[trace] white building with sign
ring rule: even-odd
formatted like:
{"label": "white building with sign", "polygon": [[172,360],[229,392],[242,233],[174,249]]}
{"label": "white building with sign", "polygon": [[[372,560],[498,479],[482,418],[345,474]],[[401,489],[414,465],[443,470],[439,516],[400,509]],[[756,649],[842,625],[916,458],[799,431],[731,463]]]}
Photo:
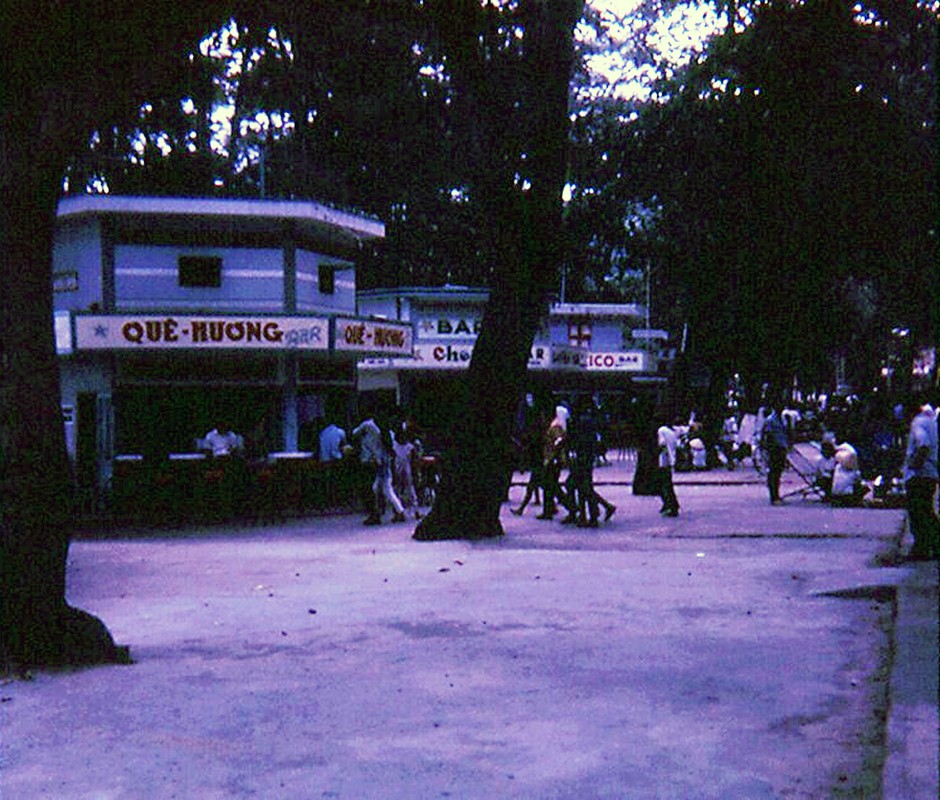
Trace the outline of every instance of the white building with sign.
{"label": "white building with sign", "polygon": [[[384,393],[419,419],[433,425],[454,406],[461,386],[455,375],[469,366],[488,294],[486,289],[457,286],[436,288],[411,288],[359,291],[358,313],[411,324],[415,335],[413,358],[380,357],[363,359],[358,366],[360,393]],[[529,362],[529,389],[542,397],[587,392],[604,395],[632,396],[639,392],[655,391],[665,384],[665,369],[670,356],[666,331],[645,329],[646,308],[630,304],[558,304],[546,309],[546,316],[534,341]]]}
{"label": "white building with sign", "polygon": [[356,315],[355,260],[362,244],[385,236],[382,222],[310,202],[89,195],[66,198],[59,204],[53,254],[55,325],[62,378],[62,402],[68,446],[85,489],[107,486],[116,463],[188,458],[209,429],[224,424],[237,432],[257,455],[314,450],[315,433],[326,419],[347,425],[356,400],[356,362],[363,357],[411,358],[413,329],[409,320],[375,320]]}

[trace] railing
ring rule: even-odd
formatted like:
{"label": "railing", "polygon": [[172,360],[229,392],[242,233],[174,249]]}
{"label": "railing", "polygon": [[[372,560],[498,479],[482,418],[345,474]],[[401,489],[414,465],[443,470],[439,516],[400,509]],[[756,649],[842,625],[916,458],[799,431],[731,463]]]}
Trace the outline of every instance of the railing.
{"label": "railing", "polygon": [[151,458],[136,454],[125,454],[115,457],[112,481],[106,506],[112,518],[126,520],[141,520],[158,524],[189,520],[218,520],[234,518],[268,519],[335,510],[356,510],[363,507],[363,498],[371,485],[373,474],[355,459],[322,463],[310,452],[276,452],[253,462],[237,456],[214,457],[205,453],[170,453],[166,458]]}

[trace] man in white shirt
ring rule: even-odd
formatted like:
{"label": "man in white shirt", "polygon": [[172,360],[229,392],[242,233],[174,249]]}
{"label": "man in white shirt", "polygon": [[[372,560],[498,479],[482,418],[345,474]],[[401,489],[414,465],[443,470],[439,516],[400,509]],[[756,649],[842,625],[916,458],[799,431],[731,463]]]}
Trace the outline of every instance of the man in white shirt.
{"label": "man in white shirt", "polygon": [[678,444],[678,436],[673,427],[665,423],[657,430],[657,442],[659,454],[658,465],[659,472],[660,494],[663,505],[659,512],[665,516],[676,517],[679,513],[679,504],[674,489],[672,474],[676,461],[676,452]]}
{"label": "man in white shirt", "polygon": [[376,525],[381,524],[382,506],[384,500],[393,506],[392,523],[405,522],[404,508],[392,485],[392,454],[383,442],[383,432],[373,417],[362,421],[352,432],[352,436],[360,440],[360,459],[362,464],[372,469],[373,476],[372,489],[374,505],[363,524]]}
{"label": "man in white shirt", "polygon": [[929,404],[917,402],[913,405],[903,473],[906,487],[908,521],[914,543],[909,556],[912,560],[933,560],[940,556],[940,522],[934,509],[934,500],[938,485],[938,425],[937,414]]}

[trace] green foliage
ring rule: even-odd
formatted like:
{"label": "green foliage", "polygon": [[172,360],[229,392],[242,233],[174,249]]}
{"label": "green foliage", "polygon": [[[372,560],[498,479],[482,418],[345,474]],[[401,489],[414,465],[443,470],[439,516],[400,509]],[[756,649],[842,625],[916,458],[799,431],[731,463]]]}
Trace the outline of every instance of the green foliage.
{"label": "green foliage", "polygon": [[[722,370],[763,369],[823,380],[833,352],[852,353],[896,324],[913,329],[920,340],[929,338],[935,239],[935,15],[925,3],[765,2],[722,3],[724,34],[670,62],[658,49],[665,20],[709,9],[706,4],[648,0],[620,20],[588,8],[579,29],[580,63],[572,87],[568,160],[571,195],[551,271],[565,268],[568,299],[644,301],[648,269],[657,324],[678,330],[688,321],[696,354]],[[353,1],[342,8],[285,2],[237,13],[237,25],[218,11],[215,33],[178,62],[172,91],[161,93],[129,119],[99,129],[90,154],[76,160],[68,179],[73,190],[100,178],[114,191],[307,197],[373,212],[387,223],[386,244],[363,260],[362,286],[493,282],[507,249],[483,209],[498,193],[505,214],[517,215],[536,169],[537,82],[526,81],[525,31],[537,3],[481,4]],[[651,81],[633,93],[589,67],[605,55]],[[225,104],[235,109],[231,135],[222,138],[211,114]],[[479,36],[459,45],[452,33],[470,14]]]}
{"label": "green foliage", "polygon": [[[879,364],[871,353],[894,325],[908,326],[930,341],[928,298],[935,296],[935,126],[933,56],[937,20],[913,4],[879,4],[864,25],[848,3],[751,3],[752,22],[742,31],[716,39],[706,57],[658,88],[660,100],[645,107],[636,122],[629,121],[630,108],[611,107],[597,130],[603,136],[606,170],[594,178],[599,193],[587,203],[581,215],[606,220],[606,237],[652,259],[660,307],[674,309],[673,328],[688,320],[696,356],[720,370],[758,372],[777,380],[799,372],[805,381],[827,382],[833,352],[857,357],[854,378],[867,380]],[[652,230],[626,236],[606,219],[611,210],[652,198],[662,210]]]}

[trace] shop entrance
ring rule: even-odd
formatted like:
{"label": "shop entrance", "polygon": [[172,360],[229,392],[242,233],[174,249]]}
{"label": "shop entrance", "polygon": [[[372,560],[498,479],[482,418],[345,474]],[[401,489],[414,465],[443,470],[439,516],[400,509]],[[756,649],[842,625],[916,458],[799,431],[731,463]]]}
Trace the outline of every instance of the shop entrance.
{"label": "shop entrance", "polygon": [[281,392],[269,387],[175,387],[141,386],[120,388],[115,397],[116,452],[122,454],[139,454],[151,459],[165,458],[169,453],[189,453],[197,449],[196,441],[217,425],[225,425],[243,437],[248,455],[262,456],[281,447],[282,429]]}

